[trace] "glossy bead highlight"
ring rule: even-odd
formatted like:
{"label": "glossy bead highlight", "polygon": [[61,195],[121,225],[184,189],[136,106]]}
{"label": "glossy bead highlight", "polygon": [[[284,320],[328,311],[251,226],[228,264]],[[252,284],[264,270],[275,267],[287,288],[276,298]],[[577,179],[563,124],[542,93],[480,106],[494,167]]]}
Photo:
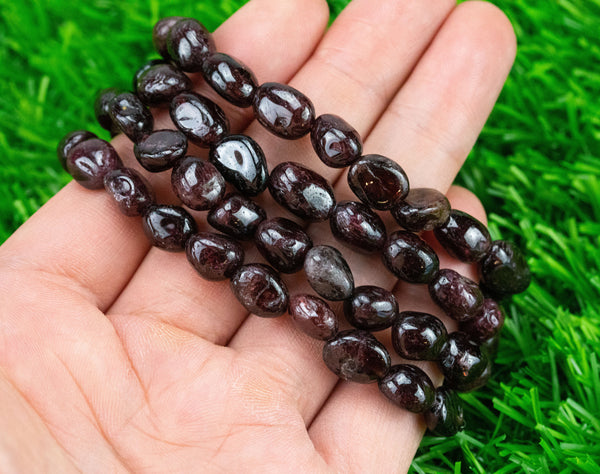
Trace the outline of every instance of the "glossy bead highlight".
{"label": "glossy bead highlight", "polygon": [[477,283],[451,269],[442,269],[429,284],[429,292],[432,299],[450,317],[458,321],[464,321],[474,317],[481,310],[484,299],[483,295]]}
{"label": "glossy bead highlight", "polygon": [[165,250],[175,252],[184,250],[186,242],[197,230],[196,224],[193,218],[186,210],[179,206],[161,205],[153,205],[147,209],[142,221],[144,232],[152,245]]}
{"label": "glossy bead highlight", "polygon": [[108,173],[104,178],[104,186],[109,195],[114,199],[120,210],[123,214],[131,217],[143,215],[148,207],[154,204],[155,198],[153,190],[147,180],[139,173],[135,170],[130,168],[119,168]]}
{"label": "glossy bead highlight", "polygon": [[174,97],[170,106],[170,115],[173,122],[178,129],[182,131],[191,142],[201,147],[207,148],[221,140],[229,133],[229,122],[224,112],[218,105],[207,98],[193,92],[184,92]]}
{"label": "glossy bead highlight", "polygon": [[157,130],[151,133],[134,145],[134,154],[140,164],[147,170],[154,173],[164,171],[173,167],[177,161],[184,157],[187,151],[188,143],[184,134],[177,130],[166,129],[164,130]]}
{"label": "glossy bead highlight", "polygon": [[209,56],[215,52],[215,45],[211,34],[201,23],[194,19],[189,18],[185,18],[173,24],[168,31],[166,42],[168,55],[180,69],[186,72],[196,72],[201,71],[204,60]]}
{"label": "glossy bead highlight", "polygon": [[446,223],[450,215],[451,207],[449,202],[445,195],[435,189],[427,188],[412,188],[404,199],[396,202],[391,209],[391,213],[397,223],[405,229],[412,232],[430,231]]}
{"label": "glossy bead highlight", "polygon": [[123,167],[121,160],[116,151],[111,144],[101,139],[93,138],[81,142],[74,146],[69,152],[67,156],[66,165],[67,170],[80,185],[88,189],[102,189],[104,186],[104,177],[111,171]]}
{"label": "glossy bead highlight", "polygon": [[382,394],[396,405],[413,413],[422,413],[430,409],[435,399],[435,388],[429,376],[421,369],[413,365],[405,364],[399,364],[391,367],[387,375],[382,378],[379,382],[379,388]]}
{"label": "glossy bead highlight", "polygon": [[253,72],[239,61],[228,55],[217,52],[208,57],[203,63],[202,69],[202,73],[205,80],[218,94],[229,102],[236,106],[245,108],[252,106],[254,98],[258,85]]}
{"label": "glossy bead highlight", "polygon": [[398,278],[411,283],[428,283],[434,278],[438,271],[439,267],[439,260],[435,252],[425,241],[415,234],[407,231],[400,230],[389,235],[384,245],[382,256],[385,267]]}
{"label": "glossy bead highlight", "polygon": [[452,210],[445,224],[434,229],[434,235],[438,241],[450,255],[464,262],[475,262],[481,260],[491,246],[491,238],[489,232],[483,223],[463,211],[456,210]]}
{"label": "glossy bead highlight", "polygon": [[330,225],[332,233],[335,238],[354,250],[361,253],[371,253],[382,249],[386,240],[386,232],[385,225],[380,217],[367,206],[362,203],[354,201],[342,201],[336,205],[330,218]]}
{"label": "glossy bead highlight", "polygon": [[245,240],[251,240],[253,237],[259,224],[266,218],[266,213],[263,208],[253,201],[245,197],[238,194],[227,194],[219,204],[212,208],[207,217],[208,223],[214,228],[226,234],[238,239]]}
{"label": "glossy bead highlight", "polygon": [[327,166],[338,168],[349,166],[359,158],[362,153],[362,141],[357,131],[349,124],[340,117],[332,114],[325,114],[316,118],[311,130],[311,141],[316,154]]}
{"label": "glossy bead highlight", "polygon": [[186,244],[186,255],[188,260],[195,270],[206,280],[217,281],[231,278],[241,266],[244,260],[244,251],[241,245],[236,241],[230,237],[208,232],[201,232],[191,236]]}
{"label": "glossy bead highlight", "polygon": [[290,297],[289,306],[289,313],[296,326],[307,335],[315,339],[324,340],[328,340],[334,337],[338,330],[338,320],[336,315],[327,302],[322,299],[312,295],[304,294],[298,294]]}
{"label": "glossy bead highlight", "polygon": [[172,172],[171,177],[171,181],[172,189],[183,204],[192,209],[197,210],[209,210],[219,203],[224,196],[226,190],[225,181],[217,169],[209,162],[193,156],[187,156],[177,163]]}
{"label": "glossy bead highlight", "polygon": [[398,315],[398,306],[395,296],[389,291],[380,287],[370,285],[366,285],[355,288],[350,298],[344,301],[344,313],[348,322],[353,326],[357,328],[372,331],[377,331],[385,329],[391,326]]}

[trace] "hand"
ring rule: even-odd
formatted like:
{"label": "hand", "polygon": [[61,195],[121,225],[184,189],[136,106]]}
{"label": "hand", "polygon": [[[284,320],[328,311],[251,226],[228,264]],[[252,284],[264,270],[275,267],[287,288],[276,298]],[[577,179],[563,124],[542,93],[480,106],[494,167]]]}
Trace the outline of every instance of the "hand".
{"label": "hand", "polygon": [[[228,282],[206,282],[199,278],[183,256],[149,247],[138,220],[122,216],[106,194],[70,183],[43,207],[0,248],[0,326],[2,341],[0,348],[0,448],[3,470],[22,472],[119,472],[127,470],[150,472],[406,472],[425,429],[421,418],[395,407],[379,394],[376,385],[341,383],[321,362],[321,344],[297,331],[287,316],[269,320],[248,315],[231,294]],[[325,0],[252,0],[214,33],[218,49],[242,60],[254,71],[260,81],[288,82],[312,99],[318,113],[336,113],[353,125],[363,135],[366,153],[380,153],[396,160],[405,168],[413,187],[434,187],[447,193],[452,205],[483,220],[485,215],[475,196],[451,183],[476,139],[496,99],[515,57],[515,38],[509,22],[491,3],[468,2],[455,7],[453,0],[354,0],[323,36],[328,18]],[[275,138],[251,120],[250,112],[224,105],[235,132],[245,130],[263,146],[271,169],[282,160],[305,162],[335,184],[337,199],[352,199],[341,170],[326,168],[315,156],[307,138],[294,143]],[[344,250],[358,284],[373,284],[394,289],[402,308],[440,314],[423,287],[397,283],[378,260]],[[168,173],[150,177],[162,203],[173,200],[168,190]],[[124,162],[134,167],[131,142],[121,136],[113,141]],[[452,261],[440,251],[442,264],[475,278],[472,267]],[[325,224],[309,227],[319,243],[329,243],[330,233]],[[262,202],[270,215],[285,214],[265,196]],[[302,275],[289,280],[291,291],[305,291]],[[169,126],[167,114],[160,112],[156,128]],[[215,97],[200,81],[197,91]],[[246,262],[258,259],[257,253],[248,253]]]}

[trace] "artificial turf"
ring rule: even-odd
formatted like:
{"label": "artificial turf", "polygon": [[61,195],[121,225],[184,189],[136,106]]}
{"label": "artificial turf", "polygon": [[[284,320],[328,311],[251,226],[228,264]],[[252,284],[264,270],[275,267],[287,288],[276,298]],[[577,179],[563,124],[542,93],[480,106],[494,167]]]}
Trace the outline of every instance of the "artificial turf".
{"label": "artificial turf", "polygon": [[[506,306],[507,318],[493,378],[485,389],[464,396],[468,429],[452,439],[425,438],[411,468],[416,472],[549,472],[600,473],[600,146],[600,46],[598,40],[600,0],[495,0],[512,21],[519,41],[517,60],[496,107],[457,181],[477,193],[488,210],[492,236],[516,240],[525,250],[534,275],[530,289]],[[131,74],[142,62],[155,56],[148,37],[153,23],[163,15],[197,16],[212,30],[240,6],[242,0],[142,1],[0,0],[0,242],[4,241],[33,212],[70,180],[55,158],[55,144],[67,131],[84,128],[107,137],[95,122],[91,105],[96,88],[112,85],[130,88]],[[348,1],[331,0],[332,12],[337,13]]]}

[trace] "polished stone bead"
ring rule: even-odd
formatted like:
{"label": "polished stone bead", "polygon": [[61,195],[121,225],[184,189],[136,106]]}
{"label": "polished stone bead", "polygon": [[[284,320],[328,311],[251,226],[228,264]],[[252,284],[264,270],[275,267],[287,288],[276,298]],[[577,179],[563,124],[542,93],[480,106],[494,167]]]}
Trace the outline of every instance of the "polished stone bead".
{"label": "polished stone bead", "polygon": [[314,106],[308,97],[292,87],[284,84],[271,82],[263,84],[257,89],[254,99],[253,105],[255,117],[270,132],[284,139],[298,139],[310,132],[315,116]]}
{"label": "polished stone bead", "polygon": [[226,181],[232,184],[240,193],[250,197],[258,195],[266,188],[269,175],[265,155],[259,144],[249,136],[243,135],[228,135],[210,148],[210,160],[222,174]]}
{"label": "polished stone bead", "polygon": [[311,238],[308,235],[299,225],[292,221],[284,218],[272,218],[261,222],[256,231],[254,238],[257,249],[270,264],[279,271],[283,273],[294,273],[302,269],[306,255],[313,245]]}
{"label": "polished stone bead", "polygon": [[204,60],[215,52],[216,48],[211,34],[201,23],[194,19],[186,18],[174,23],[169,30],[166,43],[169,56],[179,68],[186,72],[197,72],[201,71]]}
{"label": "polished stone bead", "polygon": [[357,131],[350,125],[340,117],[332,114],[325,114],[316,118],[311,129],[311,141],[314,149],[318,157],[328,166],[336,168],[341,168],[349,166],[359,158],[362,153],[362,141]]}
{"label": "polished stone bead", "polygon": [[384,245],[382,256],[385,266],[398,278],[411,283],[429,283],[435,276],[439,268],[439,260],[435,252],[425,241],[415,234],[407,231],[399,230],[389,235]]}
{"label": "polished stone bead", "polygon": [[102,128],[109,131],[114,132],[118,131],[118,127],[113,121],[110,114],[111,101],[118,95],[124,92],[123,90],[113,87],[109,87],[98,91],[95,97],[94,108],[95,117]]}
{"label": "polished stone bead", "polygon": [[170,103],[175,96],[183,92],[191,90],[193,86],[191,79],[180,70],[171,64],[154,62],[145,67],[136,75],[134,87],[137,95],[144,104],[154,107]]}
{"label": "polished stone bead", "polygon": [[529,285],[531,280],[531,275],[529,267],[525,258],[519,249],[513,242],[498,240],[493,242],[489,250],[480,263],[482,288],[491,295],[499,299],[507,296],[525,291]]}
{"label": "polished stone bead", "polygon": [[483,223],[463,211],[456,210],[452,210],[448,219],[445,224],[434,229],[434,234],[438,241],[450,255],[464,262],[475,262],[481,260],[491,246],[491,238],[489,232]]}
{"label": "polished stone bead", "polygon": [[396,202],[391,209],[391,214],[400,226],[411,232],[429,231],[446,223],[449,217],[451,208],[449,201],[444,194],[435,189],[427,188],[412,188],[404,199]]}
{"label": "polished stone bead", "polygon": [[289,313],[296,326],[307,335],[313,338],[321,340],[328,340],[334,337],[338,331],[338,320],[336,314],[330,307],[327,302],[315,296],[307,294],[298,294],[290,297],[289,306]]}
{"label": "polished stone bead", "polygon": [[134,145],[134,154],[141,165],[147,170],[151,172],[161,172],[173,167],[177,161],[184,157],[187,151],[188,144],[186,136],[181,131],[166,129],[164,130],[157,130],[151,133]]}
{"label": "polished stone bead", "polygon": [[442,269],[429,284],[429,292],[432,299],[437,305],[441,307],[448,316],[460,322],[473,318],[482,308],[484,297],[476,282],[475,282],[453,270],[449,269]]}
{"label": "polished stone bead", "polygon": [[226,54],[217,52],[206,58],[203,64],[202,71],[205,81],[221,96],[234,105],[245,108],[252,106],[255,94],[258,86],[256,78],[253,72],[246,66],[234,58]]}
{"label": "polished stone bead", "polygon": [[207,148],[221,140],[229,133],[229,122],[222,109],[216,104],[209,99],[193,92],[186,92],[178,95],[172,100],[170,108],[170,115],[173,122],[187,137],[191,141],[195,144],[201,147]]}
{"label": "polished stone bead", "polygon": [[93,133],[88,131],[82,130],[78,130],[67,133],[61,140],[57,146],[57,156],[61,165],[65,171],[68,171],[66,161],[70,150],[80,143],[87,140],[94,138],[99,138]]}
{"label": "polished stone bead", "polygon": [[305,257],[304,268],[308,282],[317,293],[324,298],[333,301],[344,300],[350,297],[354,288],[354,280],[350,269],[346,261],[338,250],[333,247],[325,245],[321,245],[311,248]]}
{"label": "polished stone bead", "polygon": [[347,330],[339,333],[325,344],[323,350],[323,360],[329,369],[342,379],[363,384],[375,382],[385,376],[389,369],[391,362],[390,356],[384,346],[373,336],[368,331],[358,330]]}
{"label": "polished stone bead", "polygon": [[201,211],[213,208],[224,197],[226,189],[225,180],[213,164],[209,162],[193,156],[187,156],[178,162],[173,169],[171,176],[171,182],[173,190],[182,203],[192,209]]}
{"label": "polished stone bead", "polygon": [[111,144],[101,139],[96,138],[92,138],[81,142],[71,148],[67,156],[66,163],[67,170],[79,184],[88,189],[102,189],[104,186],[104,176],[113,170],[123,166],[121,160],[116,151]]}
{"label": "polished stone bead", "polygon": [[230,284],[233,293],[240,303],[250,312],[261,317],[275,317],[280,316],[287,311],[289,299],[287,287],[276,271],[267,265],[259,264],[248,264],[241,266],[231,279]]}
{"label": "polished stone bead", "polygon": [[391,331],[392,339],[392,343],[395,350],[401,357],[411,360],[437,360],[440,351],[447,339],[447,331],[442,321],[430,314],[426,313],[411,311],[401,312],[393,325]]}
{"label": "polished stone bead", "polygon": [[336,205],[330,218],[330,225],[332,233],[334,237],[349,247],[358,252],[365,253],[370,253],[381,250],[386,240],[386,232],[385,225],[380,217],[367,206],[363,203],[352,201],[342,201]]}
{"label": "polished stone bead", "polygon": [[196,224],[193,218],[183,207],[167,205],[153,205],[147,209],[142,221],[144,232],[152,245],[165,250],[174,252],[184,250],[187,240],[196,232],[197,228]]}
{"label": "polished stone bead", "polygon": [[155,202],[155,195],[149,183],[140,173],[133,169],[129,168],[119,168],[108,173],[104,178],[104,186],[106,190],[116,202],[120,210],[124,215],[131,216],[139,216],[143,215],[146,209]]}
{"label": "polished stone bead", "polygon": [[355,288],[350,298],[344,301],[344,313],[348,322],[353,326],[359,329],[374,331],[386,329],[392,325],[398,314],[398,305],[395,297],[391,292],[383,288],[375,286],[366,285]]}
{"label": "polished stone bead", "polygon": [[241,245],[234,239],[223,235],[207,232],[201,232],[191,236],[186,243],[186,255],[188,260],[193,267],[204,279],[214,281],[223,280],[232,277],[241,266],[244,260],[244,251]]}
{"label": "polished stone bead", "polygon": [[235,238],[243,240],[251,240],[253,237],[258,226],[266,217],[266,213],[263,208],[253,201],[239,194],[228,194],[219,204],[212,208],[207,217],[208,223],[214,228]]}
{"label": "polished stone bead", "polygon": [[142,75],[152,67],[158,65],[168,64],[168,62],[162,59],[154,59],[148,61],[138,68],[134,74],[132,82],[132,87],[134,92],[136,92],[137,86],[138,81]]}
{"label": "polished stone bead", "polygon": [[460,330],[468,334],[473,342],[482,343],[499,333],[504,323],[505,317],[497,302],[487,297],[484,301],[480,311],[472,318],[466,321],[460,322]]}
{"label": "polished stone bead", "polygon": [[447,341],[441,349],[439,357],[439,364],[442,372],[445,378],[444,384],[448,387],[461,391],[468,389],[470,384],[479,378],[486,368],[488,363],[487,356],[480,349],[478,345],[470,340],[467,334],[457,331],[448,335]]}
{"label": "polished stone bead", "polygon": [[389,210],[396,201],[405,198],[409,190],[409,183],[407,175],[401,167],[389,158],[379,155],[372,154],[363,156],[350,167],[347,178],[350,187],[358,199],[372,208],[380,210]]}
{"label": "polished stone bead", "polygon": [[486,359],[486,365],[484,369],[479,376],[473,378],[468,382],[461,383],[456,389],[462,393],[469,392],[480,389],[486,385],[491,377],[492,373],[492,363],[489,352],[487,352],[481,347],[481,353]]}
{"label": "polished stone bead", "polygon": [[435,399],[435,388],[429,376],[420,368],[409,364],[399,364],[391,367],[388,373],[379,382],[379,388],[383,395],[396,405],[413,413],[422,413],[430,409]]}
{"label": "polished stone bead", "polygon": [[150,111],[140,100],[134,93],[126,92],[118,95],[111,101],[109,113],[112,120],[121,131],[135,143],[141,141],[144,137],[152,132],[154,124],[154,120]]}
{"label": "polished stone bead", "polygon": [[164,17],[156,23],[153,28],[152,40],[155,50],[164,58],[168,60],[171,59],[168,51],[167,42],[168,34],[174,24],[181,20],[185,19],[185,17],[178,16]]}
{"label": "polished stone bead", "polygon": [[315,172],[297,163],[291,162],[285,162],[280,164],[273,169],[269,178],[268,187],[273,198],[281,205],[297,216],[310,221],[320,221],[328,219],[332,213],[336,203],[333,189],[329,183],[321,176]]}
{"label": "polished stone bead", "polygon": [[462,402],[457,393],[453,390],[446,387],[440,387],[436,389],[435,399],[431,407],[424,415],[427,426],[432,435],[447,437],[453,436],[464,429],[465,425]]}

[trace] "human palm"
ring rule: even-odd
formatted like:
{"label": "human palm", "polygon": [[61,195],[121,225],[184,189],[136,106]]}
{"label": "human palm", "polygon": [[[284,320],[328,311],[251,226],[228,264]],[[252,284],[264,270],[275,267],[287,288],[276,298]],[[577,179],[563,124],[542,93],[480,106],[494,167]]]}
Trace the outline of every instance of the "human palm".
{"label": "human palm", "polygon": [[[72,182],[46,204],[0,248],[0,330],[1,469],[5,471],[166,472],[394,472],[407,470],[425,428],[420,418],[391,405],[373,386],[338,382],[321,361],[321,344],[296,331],[287,315],[273,320],[249,316],[230,293],[228,282],[203,282],[187,263],[185,256],[150,248],[136,220],[122,216],[104,192],[88,191]],[[513,31],[505,17],[489,4],[471,1],[456,7],[451,0],[353,1],[324,35],[328,17],[325,0],[252,0],[215,32],[217,48],[242,60],[264,81],[288,82],[312,98],[318,113],[336,113],[352,124],[364,136],[366,153],[380,153],[397,160],[408,173],[413,187],[434,187],[447,193],[453,206],[485,219],[480,204],[469,192],[450,185],[482,127],[510,69],[515,52]],[[315,158],[307,138],[296,142],[277,140],[252,121],[248,111],[224,105],[234,131],[246,131],[263,146],[271,169],[281,161],[303,162],[335,183],[337,200],[352,199],[341,170],[326,168]],[[347,251],[347,257],[358,284],[374,284],[394,290],[402,308],[440,314],[422,287],[401,284],[383,270],[377,259]],[[161,202],[172,202],[167,175],[154,175],[150,178]],[[127,165],[136,167],[130,142],[121,136],[112,142]],[[475,277],[472,267],[454,261],[440,250],[442,265]],[[308,228],[317,243],[329,243],[329,231],[320,224]],[[265,196],[261,202],[271,216],[285,213]],[[293,292],[307,290],[301,277],[287,280]],[[164,112],[156,114],[157,128],[171,126]],[[196,90],[215,97],[200,81]],[[246,262],[260,259],[249,249]],[[205,219],[196,213],[201,229]]]}

